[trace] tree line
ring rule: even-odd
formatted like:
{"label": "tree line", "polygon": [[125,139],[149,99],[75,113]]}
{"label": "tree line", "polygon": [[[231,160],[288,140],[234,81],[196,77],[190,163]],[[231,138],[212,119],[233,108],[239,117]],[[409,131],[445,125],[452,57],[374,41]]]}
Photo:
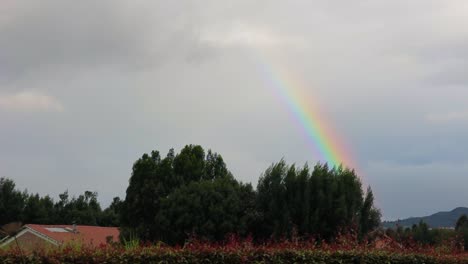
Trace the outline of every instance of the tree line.
{"label": "tree line", "polygon": [[457,221],[454,229],[448,229],[430,228],[428,224],[421,220],[418,224],[414,224],[410,227],[403,228],[402,226],[398,226],[394,229],[388,229],[385,231],[386,235],[405,246],[409,243],[414,243],[431,246],[441,246],[452,243],[458,243],[466,250],[468,250],[468,217],[465,215],[461,215]]}
{"label": "tree line", "polygon": [[0,178],[0,226],[9,223],[18,221],[23,223],[42,224],[70,224],[75,223],[85,225],[118,226],[120,217],[119,212],[122,202],[118,197],[114,198],[112,202],[108,208],[102,210],[100,205],[97,199],[98,195],[96,192],[86,191],[77,197],[70,197],[67,190],[60,194],[59,198],[56,202],[48,195],[42,197],[38,194],[30,194],[26,191],[21,191],[16,189],[14,180],[6,178]]}
{"label": "tree line", "polygon": [[372,190],[369,188],[365,193],[362,189],[362,184],[354,171],[343,167],[330,168],[325,164],[318,164],[313,167],[288,165],[282,160],[266,169],[260,178],[255,191],[251,185],[237,181],[227,168],[222,156],[209,150],[206,154],[202,146],[188,145],[177,154],[171,149],[166,156],[162,157],[159,151],[153,151],[149,154],[145,154],[135,162],[122,207],[121,230],[123,236],[135,236],[146,241],[162,241],[172,244],[180,244],[191,236],[217,241],[224,239],[227,234],[236,234],[243,237],[250,235],[257,240],[318,236],[324,239],[330,239],[339,231],[352,229],[362,235],[379,226],[380,222],[380,211],[374,207]]}
{"label": "tree line", "polygon": [[126,239],[137,238],[143,241],[161,241],[171,244],[183,244],[190,236],[213,241],[221,241],[231,234],[241,237],[249,236],[258,241],[290,238],[294,237],[307,239],[311,236],[327,240],[332,239],[339,232],[344,230],[354,232],[362,237],[380,225],[380,212],[374,205],[373,193],[369,187],[365,192],[359,178],[353,170],[341,166],[331,168],[326,164],[317,164],[313,167],[289,165],[283,160],[269,166],[262,174],[255,190],[252,185],[238,181],[228,169],[221,155],[196,145],[187,145],[177,154],[172,148],[164,157],[156,150],[144,155],[134,162],[125,199],[120,200],[117,196],[108,208],[102,210],[97,200],[97,193],[88,191],[77,197],[69,197],[67,192],[62,193],[56,202],[48,196],[42,197],[15,190],[14,181],[7,179],[0,179],[0,224],[18,220],[28,223],[55,224],[68,224],[72,223],[110,226],[120,226],[121,236]]}

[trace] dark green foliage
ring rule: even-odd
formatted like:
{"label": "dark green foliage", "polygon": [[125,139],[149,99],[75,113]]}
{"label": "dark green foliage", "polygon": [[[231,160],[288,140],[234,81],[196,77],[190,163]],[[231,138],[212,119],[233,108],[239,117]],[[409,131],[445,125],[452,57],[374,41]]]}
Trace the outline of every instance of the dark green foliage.
{"label": "dark green foliage", "polygon": [[98,224],[101,226],[108,226],[119,227],[120,225],[120,216],[123,203],[119,197],[114,197],[112,202],[109,207],[105,209],[102,213],[99,218]]}
{"label": "dark green foliage", "polygon": [[404,246],[412,246],[411,244],[421,245],[425,246],[442,247],[447,244],[456,243],[458,240],[456,231],[452,229],[438,229],[440,228],[431,229],[428,224],[421,220],[416,226],[416,224],[409,228],[404,228],[399,226],[395,229],[388,229],[385,231],[386,235],[398,242]]}
{"label": "dark green foliage", "polygon": [[49,224],[53,224],[55,222],[53,218],[55,213],[53,200],[49,196],[41,197],[37,194],[31,195],[26,198],[26,205],[24,209],[23,218],[23,223]]}
{"label": "dark green foliage", "polygon": [[459,231],[460,230],[463,228],[468,226],[468,219],[466,215],[462,215],[457,221],[456,223],[455,230]]}
{"label": "dark green foliage", "polygon": [[456,226],[456,231],[458,236],[463,240],[464,244],[464,249],[467,250],[468,250],[468,219],[466,215],[462,215],[457,221]]}
{"label": "dark green foliage", "polygon": [[58,223],[60,222],[69,224],[73,223],[85,225],[97,225],[99,219],[101,214],[101,208],[97,200],[97,193],[95,192],[85,191],[85,194],[80,195],[76,198],[74,197],[70,199],[67,191],[59,195],[60,199],[58,203],[54,205],[57,218],[54,222]]}
{"label": "dark green foliage", "polygon": [[244,185],[240,184],[230,177],[211,179],[194,182],[177,189],[167,197],[162,199],[161,204],[161,209],[156,217],[155,225],[159,228],[159,239],[171,244],[181,244],[187,239],[189,235],[195,235],[199,237],[213,241],[220,241],[225,239],[227,234],[234,233],[245,236],[248,232],[251,219],[246,212],[253,211],[253,204],[248,202],[253,198],[253,191],[250,185]]}
{"label": "dark green foliage", "polygon": [[434,242],[434,237],[430,232],[428,225],[422,221],[417,225],[413,225],[412,230],[413,235],[413,239],[417,242],[423,244],[428,244],[433,245],[435,241]]}
{"label": "dark green foliage", "polygon": [[123,228],[123,234],[126,235],[131,232],[136,234],[141,240],[149,240],[157,235],[154,223],[154,218],[159,209],[160,198],[166,196],[169,192],[164,180],[165,175],[161,175],[159,169],[162,162],[158,151],[152,151],[151,156],[145,153],[133,166],[133,172],[127,190],[126,198],[122,208],[122,217],[121,221]]}
{"label": "dark green foliage", "polygon": [[256,199],[257,210],[260,212],[262,225],[258,226],[256,237],[268,238],[270,236],[274,236],[279,237],[288,231],[289,223],[288,224],[289,214],[286,199],[286,187],[283,180],[287,172],[287,167],[284,161],[282,161],[268,168],[260,179],[257,188],[257,201]]}
{"label": "dark green foliage", "polygon": [[174,173],[180,177],[184,183],[188,183],[192,181],[198,181],[206,177],[205,170],[205,154],[203,148],[200,146],[188,145],[182,149],[180,153],[174,158],[173,165]]}
{"label": "dark green foliage", "polygon": [[25,192],[23,193],[15,189],[15,183],[10,179],[4,178],[0,178],[0,226],[11,222],[18,221],[22,221],[22,217],[25,204],[25,200],[27,196]]}
{"label": "dark green foliage", "polygon": [[375,209],[373,204],[374,198],[373,193],[370,187],[368,187],[364,201],[363,205],[361,208],[359,217],[360,225],[359,224],[361,234],[366,234],[370,231],[371,231],[380,225],[380,219],[381,215],[379,210]]}
{"label": "dark green foliage", "polygon": [[355,172],[341,167],[330,169],[326,165],[317,164],[311,173],[307,165],[298,170],[294,165],[288,167],[283,160],[278,163],[274,164],[267,169],[260,179],[258,185],[257,208],[262,218],[263,225],[257,229],[257,236],[265,238],[274,237],[272,238],[290,237],[294,235],[304,236],[311,235],[318,235],[323,238],[330,239],[341,229],[348,230],[356,227],[359,234],[365,234],[377,227],[380,222],[380,212],[373,206],[373,194],[369,187],[365,197],[361,188],[361,183]]}
{"label": "dark green foliage", "polygon": [[18,221],[27,224],[70,224],[74,223],[84,225],[118,226],[119,222],[119,214],[121,206],[121,200],[114,197],[114,201],[109,208],[103,211],[98,201],[96,192],[86,191],[77,197],[69,197],[68,190],[59,195],[59,199],[56,203],[49,195],[42,197],[37,194],[29,194],[25,191],[21,192],[15,189],[15,185],[12,179],[0,178],[0,226],[11,222]]}
{"label": "dark green foliage", "polygon": [[252,233],[256,239],[280,238],[285,237],[317,235],[328,240],[344,228],[347,232],[351,229],[362,236],[379,225],[380,214],[373,204],[373,195],[370,187],[364,195],[360,181],[354,171],[342,167],[330,169],[327,165],[317,164],[311,172],[307,165],[299,169],[282,161],[269,167],[259,181],[256,194],[251,188],[235,181],[220,155],[209,151],[207,156],[201,146],[187,145],[175,156],[173,150],[162,160],[158,151],[154,151],[149,155],[145,154],[134,164],[125,202],[122,207],[122,235],[126,237],[135,236],[144,241],[155,241],[160,240],[170,243],[182,243],[191,235],[213,241],[222,240],[227,234],[232,233],[242,236]]}
{"label": "dark green foliage", "polygon": [[221,155],[196,145],[187,145],[177,154],[171,149],[165,157],[161,157],[159,151],[153,151],[149,154],[145,154],[133,164],[132,172],[124,201],[116,197],[108,208],[103,211],[97,200],[97,193],[87,191],[77,197],[70,197],[67,191],[59,195],[57,203],[47,196],[30,195],[15,190],[13,181],[6,179],[0,180],[0,219],[5,223],[19,220],[27,223],[50,224],[71,224],[113,226],[121,226],[121,238],[128,239],[136,238],[142,241],[161,241],[171,244],[183,244],[190,236],[209,241],[221,241],[231,233],[243,238],[250,235],[257,241],[285,238],[307,238],[314,236],[323,239],[330,240],[341,231],[350,231],[362,237],[380,224],[380,214],[373,204],[374,197],[370,188],[363,192],[361,183],[354,171],[342,167],[330,168],[325,164],[318,164],[311,169],[307,165],[301,168],[287,165],[283,160],[267,168],[258,183],[257,192],[251,186],[237,182],[229,171]]}
{"label": "dark green foliage", "polygon": [[[213,181],[219,179],[229,178],[234,181],[221,156],[210,151],[206,156],[202,146],[188,145],[183,148],[179,154],[175,155],[173,150],[171,149],[165,158],[161,159],[158,151],[153,151],[151,155],[145,154],[138,160],[134,163],[132,175],[130,179],[126,194],[126,198],[122,206],[121,215],[121,233],[123,237],[137,236],[140,239],[146,241],[154,241],[158,239],[162,236],[173,237],[173,235],[168,235],[160,226],[155,224],[155,220],[165,223],[166,219],[172,219],[166,215],[160,215],[162,201],[165,200],[165,203],[179,203],[178,198],[172,198],[172,194],[179,188],[189,185],[193,182],[208,181]],[[183,207],[174,209],[183,211]],[[179,239],[174,238],[170,241],[178,241]],[[180,238],[179,234],[174,237]],[[196,186],[194,188],[204,188]],[[226,197],[220,197],[221,200]],[[192,215],[195,217],[204,217]]]}

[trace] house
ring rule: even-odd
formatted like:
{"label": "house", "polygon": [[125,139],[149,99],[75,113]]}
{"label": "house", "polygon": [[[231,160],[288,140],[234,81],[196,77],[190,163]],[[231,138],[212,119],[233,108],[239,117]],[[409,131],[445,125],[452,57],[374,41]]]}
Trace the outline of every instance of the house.
{"label": "house", "polygon": [[25,250],[32,250],[54,246],[58,246],[69,243],[77,243],[84,246],[88,246],[92,247],[119,241],[119,231],[118,227],[103,227],[95,226],[73,225],[47,225],[27,224],[22,227],[15,236],[8,237],[0,241],[0,248],[5,248],[11,246],[16,246],[15,238],[21,248]]}

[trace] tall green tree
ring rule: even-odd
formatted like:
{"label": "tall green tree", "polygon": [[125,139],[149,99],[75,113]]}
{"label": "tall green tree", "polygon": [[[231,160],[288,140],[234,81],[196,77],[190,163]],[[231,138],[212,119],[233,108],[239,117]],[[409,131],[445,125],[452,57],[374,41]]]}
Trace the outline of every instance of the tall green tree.
{"label": "tall green tree", "polygon": [[[261,225],[257,228],[256,236],[262,238],[279,237],[288,233],[291,226],[289,223],[290,215],[287,198],[287,187],[285,184],[285,179],[288,172],[288,168],[284,160],[283,160],[269,167],[260,178],[257,187],[257,193],[256,206],[261,218]],[[288,178],[288,187],[292,188],[292,185],[295,179]],[[295,175],[288,175],[291,177],[295,177]]]}
{"label": "tall green tree", "polygon": [[53,222],[60,224],[70,224],[74,223],[84,225],[97,225],[102,213],[101,207],[97,199],[98,195],[97,192],[86,191],[82,194],[77,197],[69,197],[68,191],[66,191],[59,195],[59,201],[54,204],[54,210],[55,212]]}
{"label": "tall green tree", "polygon": [[123,201],[118,197],[114,197],[112,203],[104,210],[103,211],[100,217],[98,222],[100,226],[108,226],[119,227],[120,225],[120,213],[122,209]]}
{"label": "tall green tree", "polygon": [[161,231],[159,227],[153,224],[161,209],[161,201],[169,196],[177,189],[193,182],[198,182],[204,180],[213,180],[228,177],[231,175],[227,169],[221,155],[208,151],[208,156],[202,147],[197,145],[187,145],[176,155],[172,149],[169,152],[165,158],[162,160],[158,151],[153,151],[151,155],[145,154],[134,163],[132,173],[127,190],[125,199],[121,208],[121,216],[122,236],[127,236],[134,235],[143,240],[153,241],[159,238]]}
{"label": "tall green tree", "polygon": [[40,224],[54,224],[54,220],[53,217],[55,213],[53,199],[49,196],[40,197],[38,193],[34,195],[32,194],[26,198],[25,202],[25,206],[23,214],[23,223]]}
{"label": "tall green tree", "polygon": [[301,170],[294,165],[289,166],[282,160],[268,168],[259,180],[257,191],[257,208],[264,224],[258,229],[257,236],[261,238],[266,238],[270,236],[274,238],[289,237],[294,234],[301,236],[316,235],[329,240],[341,230],[353,230],[362,236],[377,227],[380,223],[380,212],[373,205],[374,198],[370,187],[364,195],[360,180],[354,171],[341,167],[330,169],[326,164],[317,164],[311,172],[306,164]]}
{"label": "tall green tree", "polygon": [[430,231],[429,226],[425,222],[421,220],[418,224],[419,225],[414,224],[412,227],[411,231],[412,231],[413,238],[416,242],[427,245],[433,245],[434,243],[434,239]]}
{"label": "tall green tree", "polygon": [[465,215],[461,215],[457,221],[455,226],[455,230],[457,230],[457,231],[465,227],[466,226],[468,226],[468,217],[464,214]]}
{"label": "tall green tree", "polygon": [[150,240],[157,235],[154,223],[154,219],[159,209],[161,196],[162,198],[167,194],[162,175],[158,174],[158,169],[161,162],[161,159],[158,151],[153,151],[151,155],[145,154],[133,164],[133,170],[126,193],[126,198],[122,208],[122,216],[121,220],[122,226],[122,235],[126,236],[131,235],[135,235],[144,240]]}
{"label": "tall green tree", "polygon": [[97,192],[87,191],[77,197],[70,197],[68,191],[59,194],[59,198],[56,202],[48,195],[42,197],[38,194],[29,194],[25,191],[17,190],[13,180],[5,178],[0,178],[0,226],[12,222],[19,221],[26,224],[71,224],[73,223],[85,225],[92,225],[119,226],[120,212],[122,205],[122,201],[116,197],[108,208],[103,211],[98,201],[98,196]]}
{"label": "tall green tree", "polygon": [[155,219],[155,225],[160,228],[158,236],[158,239],[173,244],[181,244],[190,236],[195,236],[199,238],[215,241],[223,240],[229,234],[237,234],[243,236],[248,234],[253,217],[249,215],[253,208],[254,204],[248,200],[253,200],[253,191],[251,185],[244,185],[240,184],[231,177],[208,180],[194,181],[189,184],[177,189],[167,197],[163,199],[161,209]]}
{"label": "tall green tree", "polygon": [[0,180],[0,226],[11,222],[22,221],[26,198],[27,198],[27,192],[21,192],[15,189],[15,184],[13,180],[6,178],[1,177]]}
{"label": "tall green tree", "polygon": [[361,235],[362,234],[366,234],[370,231],[378,226],[379,226],[380,222],[381,215],[379,210],[376,209],[373,204],[374,198],[373,193],[370,187],[368,187],[362,208],[361,207],[359,218],[360,224],[359,226]]}
{"label": "tall green tree", "polygon": [[455,229],[458,236],[462,238],[464,243],[464,249],[467,250],[468,250],[468,217],[465,215],[461,215],[463,216],[460,216],[456,223],[456,229]]}
{"label": "tall green tree", "polygon": [[205,170],[205,153],[202,147],[197,145],[189,145],[184,147],[178,155],[174,159],[173,163],[174,173],[182,179],[184,184],[194,181],[198,181],[206,177]]}

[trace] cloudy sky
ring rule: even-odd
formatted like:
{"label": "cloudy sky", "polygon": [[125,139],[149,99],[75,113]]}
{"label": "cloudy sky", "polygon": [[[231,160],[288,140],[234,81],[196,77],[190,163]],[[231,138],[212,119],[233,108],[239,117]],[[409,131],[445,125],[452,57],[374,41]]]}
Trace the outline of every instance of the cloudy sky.
{"label": "cloudy sky", "polygon": [[304,138],[284,103],[275,95],[259,69],[259,64],[277,65],[287,69],[304,84],[303,89],[319,103],[321,113],[349,147],[364,181],[372,187],[385,219],[424,215],[468,205],[468,33],[468,2],[464,0],[328,1],[218,1],[123,1],[113,0],[91,1],[27,1],[3,0],[0,9],[0,176],[14,179],[19,188],[55,196],[67,189],[74,195],[90,189],[97,191],[104,206],[115,196],[124,197],[133,162],[143,153],[156,149],[164,153],[173,146],[178,151],[186,144],[199,144],[222,154],[230,169],[238,179],[255,184],[262,171],[270,164],[284,157],[290,163],[315,163],[318,158]]}

